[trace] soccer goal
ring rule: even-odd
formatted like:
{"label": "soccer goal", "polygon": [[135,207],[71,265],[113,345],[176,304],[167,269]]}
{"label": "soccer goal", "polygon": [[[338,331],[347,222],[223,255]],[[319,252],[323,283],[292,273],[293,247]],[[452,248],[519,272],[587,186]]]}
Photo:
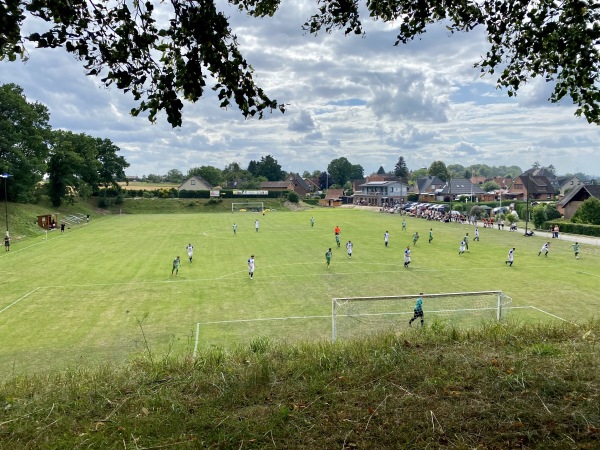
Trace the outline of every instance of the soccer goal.
{"label": "soccer goal", "polygon": [[243,202],[241,203],[232,203],[232,213],[237,212],[260,212],[264,211],[264,202]]}
{"label": "soccer goal", "polygon": [[[475,325],[483,320],[500,320],[506,317],[507,305],[511,303],[512,299],[501,291],[480,291],[469,292],[369,297],[332,298],[332,342],[340,337],[345,338],[353,338],[407,327],[409,321],[413,316],[416,298],[422,297],[425,323],[430,323],[435,320],[446,321],[458,326],[464,326]],[[416,320],[412,326],[420,326],[420,321]]]}

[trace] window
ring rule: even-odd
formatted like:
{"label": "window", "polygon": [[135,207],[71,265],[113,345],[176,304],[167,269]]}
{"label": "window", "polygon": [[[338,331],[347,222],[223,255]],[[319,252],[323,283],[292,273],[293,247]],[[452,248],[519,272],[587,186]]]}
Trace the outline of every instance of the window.
{"label": "window", "polygon": [[196,180],[192,179],[191,181],[191,185],[195,185],[196,184]]}

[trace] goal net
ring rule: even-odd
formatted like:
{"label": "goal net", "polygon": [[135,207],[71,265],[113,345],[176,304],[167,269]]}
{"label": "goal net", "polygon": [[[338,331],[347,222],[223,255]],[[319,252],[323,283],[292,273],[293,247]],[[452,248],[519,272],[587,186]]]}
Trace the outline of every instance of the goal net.
{"label": "goal net", "polygon": [[264,202],[242,202],[240,203],[232,203],[232,213],[237,212],[260,212],[264,211]]}
{"label": "goal net", "polygon": [[[470,292],[391,296],[336,298],[332,298],[332,341],[341,338],[356,338],[370,334],[388,331],[397,331],[407,327],[411,318],[413,318],[416,299],[421,297],[425,324],[435,321],[447,322],[457,326],[473,326],[487,320],[500,320],[505,318],[508,304],[513,300],[501,291],[479,291]],[[421,326],[419,317],[413,322],[413,326]]]}

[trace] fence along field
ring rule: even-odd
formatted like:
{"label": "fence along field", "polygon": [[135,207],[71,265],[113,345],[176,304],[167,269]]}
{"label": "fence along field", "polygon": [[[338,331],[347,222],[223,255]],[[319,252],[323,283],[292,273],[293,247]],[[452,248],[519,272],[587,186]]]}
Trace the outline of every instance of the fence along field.
{"label": "fence along field", "polygon": [[[242,213],[114,216],[97,220],[61,235],[59,231],[49,233],[49,240],[31,239],[12,246],[10,253],[0,255],[0,341],[0,364],[2,375],[93,364],[120,363],[149,350],[153,355],[190,354],[214,345],[229,347],[264,337],[290,341],[331,339],[331,298],[348,297],[501,290],[512,298],[510,320],[527,321],[567,320],[575,323],[592,317],[596,311],[596,290],[600,280],[599,249],[583,246],[580,261],[576,261],[567,241],[552,242],[549,258],[537,256],[543,237],[525,238],[520,234],[480,228],[481,242],[470,242],[470,251],[459,257],[458,246],[466,231],[473,235],[473,227],[408,218],[408,230],[402,233],[400,216],[353,210],[318,209],[301,212]],[[403,269],[403,252],[416,230],[422,237],[413,248],[411,269]],[[426,324],[452,325],[453,316],[428,314],[427,298],[424,305]],[[257,258],[254,280],[248,278],[246,262],[251,253]],[[513,268],[505,267],[506,252],[514,245],[517,249]],[[179,276],[171,276],[171,261],[179,255],[182,261]],[[341,248],[336,248],[332,229],[338,224],[342,231]],[[330,269],[326,269],[324,254],[330,246],[334,252]],[[352,259],[346,257],[345,244],[349,239],[355,244]],[[190,242],[195,248],[192,264],[188,262],[185,248]],[[383,233],[390,231],[390,247],[384,248]],[[426,238],[429,228],[433,228],[434,241],[429,245]],[[315,228],[310,227],[310,216],[315,216]],[[238,225],[236,237],[231,229],[234,222]],[[402,330],[408,317],[396,325]],[[260,225],[258,233],[253,226],[257,218]],[[475,319],[463,326],[477,326]]]}

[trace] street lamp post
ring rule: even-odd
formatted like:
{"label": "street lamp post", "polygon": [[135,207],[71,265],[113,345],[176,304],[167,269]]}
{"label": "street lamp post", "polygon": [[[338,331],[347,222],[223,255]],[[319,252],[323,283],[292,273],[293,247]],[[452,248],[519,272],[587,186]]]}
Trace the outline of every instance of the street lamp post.
{"label": "street lamp post", "polygon": [[9,236],[8,217],[8,213],[7,192],[7,178],[13,175],[6,173],[4,173],[0,175],[0,178],[4,178],[4,182],[5,200],[5,212],[6,234],[7,238]]}
{"label": "street lamp post", "polygon": [[527,176],[526,179],[527,181],[525,186],[526,192],[526,216],[525,233],[526,237],[528,235],[528,231],[529,211],[529,194],[528,190],[529,182],[529,176]]}

